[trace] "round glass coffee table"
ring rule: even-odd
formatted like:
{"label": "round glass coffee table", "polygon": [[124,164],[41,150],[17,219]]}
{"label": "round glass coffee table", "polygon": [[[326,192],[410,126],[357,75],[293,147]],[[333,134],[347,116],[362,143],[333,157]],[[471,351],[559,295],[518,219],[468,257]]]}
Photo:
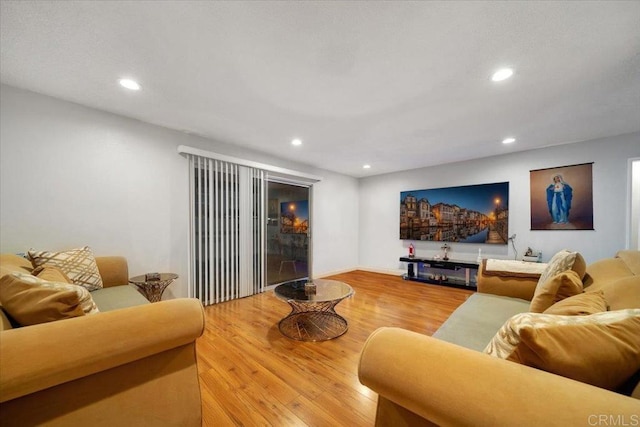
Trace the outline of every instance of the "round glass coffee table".
{"label": "round glass coffee table", "polygon": [[348,326],[347,321],[335,312],[334,307],[341,301],[352,296],[354,292],[350,285],[334,280],[315,279],[311,287],[306,279],[287,282],[277,286],[273,291],[278,298],[285,300],[292,308],[291,313],[279,322],[279,329],[282,334],[289,338],[301,341],[323,341],[336,338],[346,333]]}

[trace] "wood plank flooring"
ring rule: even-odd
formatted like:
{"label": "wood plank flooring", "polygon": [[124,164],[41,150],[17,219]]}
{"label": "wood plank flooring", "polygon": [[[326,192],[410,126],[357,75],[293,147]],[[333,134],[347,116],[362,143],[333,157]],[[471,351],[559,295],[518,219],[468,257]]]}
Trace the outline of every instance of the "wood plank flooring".
{"label": "wood plank flooring", "polygon": [[299,342],[284,337],[278,330],[278,322],[289,313],[290,309],[287,303],[279,299],[270,291],[250,297],[206,307],[206,331],[197,342],[197,348],[203,408],[203,426],[373,426],[378,395],[359,383],[357,375],[357,365],[361,349],[368,336],[377,328],[383,326],[395,326],[430,335],[443,323],[453,310],[466,300],[472,291],[404,281],[400,277],[360,271],[355,271],[330,277],[350,284],[355,291],[355,296],[339,303],[335,310],[349,321],[349,330],[345,335],[333,340],[315,343]]}

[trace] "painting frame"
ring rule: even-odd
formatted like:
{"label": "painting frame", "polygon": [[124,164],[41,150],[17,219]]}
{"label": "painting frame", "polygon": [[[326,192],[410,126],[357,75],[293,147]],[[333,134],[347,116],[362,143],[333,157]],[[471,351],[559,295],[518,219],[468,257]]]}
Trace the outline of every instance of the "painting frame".
{"label": "painting frame", "polygon": [[412,240],[442,242],[507,245],[509,240],[509,182],[495,182],[497,183],[478,184],[407,191],[400,192],[400,222],[399,232],[401,240]]}
{"label": "painting frame", "polygon": [[579,231],[594,230],[593,205],[593,162],[531,170],[530,171],[530,225],[532,231],[563,230],[575,230]]}

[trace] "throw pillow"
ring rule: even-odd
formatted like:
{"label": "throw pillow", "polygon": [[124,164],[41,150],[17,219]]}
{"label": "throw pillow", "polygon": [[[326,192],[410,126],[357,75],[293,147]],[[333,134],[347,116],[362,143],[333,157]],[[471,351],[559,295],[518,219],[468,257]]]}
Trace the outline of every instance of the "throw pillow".
{"label": "throw pillow", "polygon": [[538,284],[535,290],[530,305],[530,311],[536,313],[541,313],[550,307],[555,303],[569,297],[579,294],[583,292],[583,285],[577,273],[571,270],[567,270],[552,277],[544,283],[542,285]]}
{"label": "throw pillow", "polygon": [[577,273],[581,280],[583,280],[586,275],[586,262],[585,260],[579,252],[575,252],[576,256],[573,264],[571,268],[571,269]]}
{"label": "throw pillow", "polygon": [[36,268],[32,271],[32,275],[46,281],[64,283],[72,283],[72,282],[63,271],[58,268],[54,267],[47,267],[41,266]]}
{"label": "throw pillow", "polygon": [[22,326],[30,325],[97,313],[99,311],[94,302],[89,292],[83,287],[71,284],[46,281],[30,275],[21,273],[13,273],[3,276],[0,280],[0,302],[9,315]]}
{"label": "throw pillow", "polygon": [[617,389],[640,368],[640,309],[629,309],[610,312],[604,312],[586,316],[559,316],[546,314],[524,313],[514,316],[503,325],[484,351],[491,355],[533,367],[576,380],[611,390]]}
{"label": "throw pillow", "polygon": [[41,266],[54,267],[59,268],[74,284],[82,286],[91,291],[103,288],[102,280],[93,254],[89,246],[85,247],[58,252],[37,251],[31,250],[27,251],[27,258],[32,262],[34,269]]}
{"label": "throw pillow", "polygon": [[548,280],[557,275],[572,268],[576,259],[577,252],[572,252],[565,249],[555,254],[551,259],[539,279],[537,285],[540,286],[547,282]]}
{"label": "throw pillow", "polygon": [[589,315],[601,312],[607,311],[607,304],[602,291],[595,291],[578,294],[560,301],[554,304],[543,312],[544,314],[565,315],[573,316],[574,315]]}

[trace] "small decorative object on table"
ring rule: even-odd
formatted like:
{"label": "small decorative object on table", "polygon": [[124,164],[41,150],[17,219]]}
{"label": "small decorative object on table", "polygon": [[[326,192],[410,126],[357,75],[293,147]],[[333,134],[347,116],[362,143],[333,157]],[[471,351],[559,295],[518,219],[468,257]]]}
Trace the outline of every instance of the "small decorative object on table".
{"label": "small decorative object on table", "polygon": [[317,291],[317,288],[315,284],[311,281],[305,283],[305,295],[315,295]]}
{"label": "small decorative object on table", "polygon": [[541,260],[541,252],[532,250],[529,246],[527,250],[524,255],[522,260],[524,261],[531,262],[540,262]]}
{"label": "small decorative object on table", "polygon": [[147,274],[134,277],[129,279],[129,283],[133,284],[138,290],[142,294],[151,302],[157,302],[161,301],[164,290],[176,279],[178,278],[178,275],[173,273],[147,273]]}
{"label": "small decorative object on table", "polygon": [[450,247],[449,245],[445,243],[441,248],[444,252],[442,259],[446,261],[449,260],[448,253],[449,249],[450,251]]}

